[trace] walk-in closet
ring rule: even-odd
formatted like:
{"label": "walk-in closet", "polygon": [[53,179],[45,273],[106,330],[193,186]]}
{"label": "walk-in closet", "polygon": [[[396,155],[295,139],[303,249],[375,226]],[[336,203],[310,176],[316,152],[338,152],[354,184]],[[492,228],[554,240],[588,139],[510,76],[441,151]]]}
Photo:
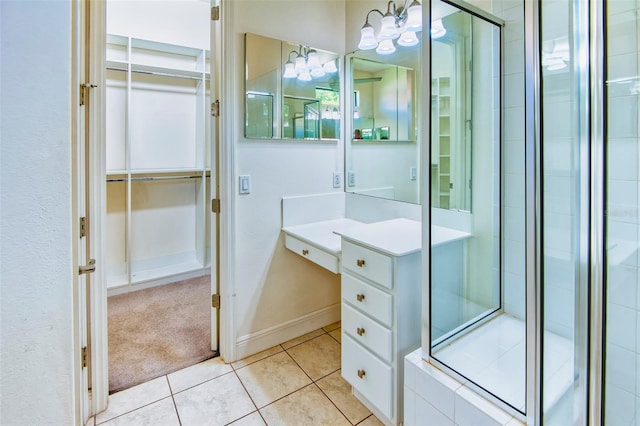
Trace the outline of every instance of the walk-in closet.
{"label": "walk-in closet", "polygon": [[[113,376],[135,366],[135,353],[145,353],[138,361],[147,364],[154,353],[164,359],[164,371],[146,372],[151,376],[184,367],[192,357],[194,363],[214,354],[211,350],[211,225],[210,212],[211,186],[210,99],[210,8],[208,2],[199,0],[165,1],[138,1],[108,0],[106,18],[106,123],[105,162],[106,199],[105,272],[108,294],[110,382],[122,382]],[[174,354],[188,346],[182,339],[191,339],[202,354]],[[109,386],[113,392],[125,385]],[[158,338],[171,334],[165,343]],[[122,349],[114,346],[130,346],[123,354]],[[174,350],[162,346],[175,346]],[[145,332],[144,336],[132,333]]]}

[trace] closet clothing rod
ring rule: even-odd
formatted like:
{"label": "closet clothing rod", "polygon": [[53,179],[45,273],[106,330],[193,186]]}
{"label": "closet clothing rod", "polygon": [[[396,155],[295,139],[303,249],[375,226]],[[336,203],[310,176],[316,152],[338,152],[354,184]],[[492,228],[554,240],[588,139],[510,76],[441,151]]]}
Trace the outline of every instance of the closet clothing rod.
{"label": "closet clothing rod", "polygon": [[[169,73],[152,71],[132,70],[130,72],[151,75],[177,78],[181,78],[195,80],[201,80],[202,78],[198,76],[192,76]],[[111,66],[105,67],[109,70],[127,72],[126,68],[115,67]]]}
{"label": "closet clothing rod", "polygon": [[[130,179],[133,183],[135,181],[150,181],[173,180],[181,180],[196,179],[200,179],[203,177],[200,175],[194,175],[190,176],[169,176],[159,177],[161,176],[153,177],[133,177]],[[121,178],[107,178],[107,182],[126,182],[128,179],[125,177]]]}

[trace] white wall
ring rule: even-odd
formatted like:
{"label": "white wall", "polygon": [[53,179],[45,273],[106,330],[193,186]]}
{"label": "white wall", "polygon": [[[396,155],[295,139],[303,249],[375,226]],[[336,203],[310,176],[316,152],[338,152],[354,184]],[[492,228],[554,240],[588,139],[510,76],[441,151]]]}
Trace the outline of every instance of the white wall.
{"label": "white wall", "polygon": [[71,164],[71,4],[67,1],[4,1],[0,2],[1,50],[0,84],[2,89],[0,122],[2,144],[0,154],[1,203],[0,228],[1,237],[0,298],[1,347],[0,382],[0,424],[74,424],[73,350],[73,281]]}
{"label": "white wall", "polygon": [[[228,290],[234,294],[234,307],[239,357],[261,349],[269,340],[259,340],[262,334],[283,327],[306,315],[333,308],[337,314],[340,297],[339,276],[321,268],[286,249],[281,231],[281,197],[286,196],[343,191],[332,187],[332,172],[343,170],[343,141],[329,142],[248,140],[243,137],[244,115],[244,53],[243,34],[247,32],[306,45],[344,55],[344,1],[248,1],[230,2],[226,10],[233,48],[224,52],[229,64],[225,71],[225,80],[234,90],[232,113],[237,119],[232,120],[234,169],[231,178],[234,183],[234,190],[229,201],[233,210],[235,250],[231,257],[234,271]],[[237,195],[237,179],[240,174],[251,174],[251,194]],[[278,336],[287,338],[285,331]]]}

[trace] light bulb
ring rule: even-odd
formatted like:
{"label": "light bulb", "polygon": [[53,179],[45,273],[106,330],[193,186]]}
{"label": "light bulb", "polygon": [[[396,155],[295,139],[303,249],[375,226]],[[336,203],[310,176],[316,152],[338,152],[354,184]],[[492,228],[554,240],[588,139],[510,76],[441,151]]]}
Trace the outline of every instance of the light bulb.
{"label": "light bulb", "polygon": [[408,8],[407,11],[407,20],[405,25],[406,31],[410,31],[415,32],[422,30],[422,6],[418,0],[414,0]]}
{"label": "light bulb", "polygon": [[296,78],[297,76],[296,71],[295,73],[294,65],[291,61],[287,61],[285,64],[285,69],[283,74],[283,78]]}
{"label": "light bulb", "polygon": [[316,50],[310,49],[307,55],[307,66],[309,70],[321,69],[323,67],[322,66],[319,60],[319,56]]}
{"label": "light bulb", "polygon": [[397,38],[399,34],[395,22],[395,18],[392,14],[388,13],[382,18],[380,32],[378,36],[378,40],[389,40]]}
{"label": "light bulb", "polygon": [[336,66],[335,60],[331,60],[323,65],[323,68],[326,73],[334,73],[338,71],[337,67]]}
{"label": "light bulb", "polygon": [[314,69],[313,68],[310,72],[310,75],[315,78],[323,77],[325,74],[325,73],[322,67]]}
{"label": "light bulb", "polygon": [[401,46],[408,47],[417,45],[419,42],[415,32],[409,31],[405,31],[407,32],[402,33],[397,41],[397,44]]}
{"label": "light bulb", "polygon": [[431,31],[431,35],[432,39],[436,39],[441,37],[445,35],[446,34],[446,30],[443,25],[442,19],[439,19],[432,22]]}
{"label": "light bulb", "polygon": [[396,49],[391,39],[385,39],[387,40],[382,40],[376,49],[377,54],[386,55],[394,53]]}
{"label": "light bulb", "polygon": [[295,67],[294,67],[296,74],[308,73],[308,70],[305,58],[300,54],[296,57],[295,62]]}
{"label": "light bulb", "polygon": [[298,79],[301,81],[311,81],[312,79],[311,74],[307,71],[305,71],[298,75]]}
{"label": "light bulb", "polygon": [[366,23],[361,30],[361,38],[358,47],[361,50],[370,50],[375,48],[379,45],[375,37],[373,28],[370,24]]}

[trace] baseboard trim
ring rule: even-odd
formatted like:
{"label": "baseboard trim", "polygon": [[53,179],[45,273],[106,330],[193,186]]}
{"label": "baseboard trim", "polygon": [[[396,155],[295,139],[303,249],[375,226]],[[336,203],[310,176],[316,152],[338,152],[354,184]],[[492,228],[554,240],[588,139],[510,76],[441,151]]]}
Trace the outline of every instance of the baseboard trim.
{"label": "baseboard trim", "polygon": [[200,277],[211,273],[211,268],[208,267],[182,273],[174,274],[168,276],[127,284],[117,287],[107,288],[107,297],[128,293],[131,292],[169,284],[176,282]]}
{"label": "baseboard trim", "polygon": [[236,342],[236,361],[295,338],[340,320],[341,312],[341,305],[338,303],[286,322],[260,331],[239,337]]}

